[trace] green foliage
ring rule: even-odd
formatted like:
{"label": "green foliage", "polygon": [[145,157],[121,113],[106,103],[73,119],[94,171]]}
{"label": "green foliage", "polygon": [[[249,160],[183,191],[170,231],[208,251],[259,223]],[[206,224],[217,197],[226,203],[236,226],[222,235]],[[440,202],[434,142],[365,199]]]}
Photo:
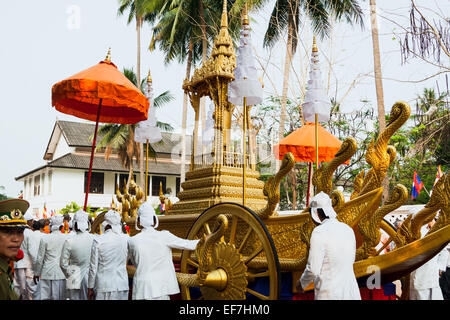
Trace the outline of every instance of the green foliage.
{"label": "green foliage", "polygon": [[[389,168],[388,173],[390,191],[394,188],[396,184],[403,184],[409,191],[409,196],[406,204],[422,204],[429,202],[429,196],[427,192],[431,192],[436,176],[437,166],[441,164],[441,171],[446,172],[450,166],[449,160],[450,140],[450,117],[448,107],[444,100],[445,95],[433,96],[432,89],[425,89],[423,96],[418,97],[417,111],[391,138],[388,144],[395,147],[397,151],[396,158]],[[350,160],[350,164],[339,166],[333,178],[334,187],[343,186],[346,192],[352,192],[354,179],[361,170],[366,171],[372,167],[364,160],[369,142],[378,136],[379,130],[378,120],[371,105],[368,101],[361,101],[362,106],[352,113],[342,113],[339,106],[332,100],[331,118],[327,124],[323,124],[326,129],[342,141],[349,136],[354,137],[357,141],[357,152]],[[268,97],[259,107],[252,119],[262,123],[262,129],[257,137],[259,147],[268,145],[268,150],[272,150],[272,135],[277,135],[279,125],[280,99],[273,97]],[[291,201],[294,187],[297,192],[298,206],[304,205],[303,199],[307,193],[308,169],[306,163],[297,163],[295,169],[297,184],[292,183],[292,179],[285,177],[280,186],[280,210],[292,209]],[[293,101],[288,99],[285,136],[297,129],[301,124],[299,112],[300,108]],[[414,171],[416,170],[425,187],[413,201],[410,197]],[[258,169],[266,173],[259,178],[264,181],[276,172],[267,175],[268,169],[272,164],[259,158]],[[433,113],[428,112],[433,105],[437,107]],[[389,123],[389,115],[386,115],[386,123]]]}
{"label": "green foliage", "polygon": [[[79,206],[76,202],[72,201],[59,211],[61,214],[74,213],[78,211],[79,210],[83,210],[83,206]],[[91,207],[88,205],[86,209],[86,212],[90,212],[91,211]]]}
{"label": "green foliage", "polygon": [[8,199],[8,197],[4,192],[5,188],[4,186],[0,186],[0,201],[3,201]]}
{"label": "green foliage", "polygon": [[391,137],[390,144],[395,146],[397,150],[397,157],[388,172],[391,190],[396,184],[400,183],[407,187],[411,195],[411,193],[414,171],[416,171],[425,188],[420,191],[419,196],[414,199],[408,198],[407,204],[423,204],[428,202],[430,197],[426,190],[431,192],[436,176],[437,170],[437,166],[441,164],[441,171],[446,172],[450,166],[448,150],[450,150],[450,115],[447,102],[443,99],[447,96],[444,94],[437,96],[433,89],[424,88],[422,95],[418,96],[415,106],[416,108],[416,113],[412,115],[406,125],[407,127],[398,131]]}

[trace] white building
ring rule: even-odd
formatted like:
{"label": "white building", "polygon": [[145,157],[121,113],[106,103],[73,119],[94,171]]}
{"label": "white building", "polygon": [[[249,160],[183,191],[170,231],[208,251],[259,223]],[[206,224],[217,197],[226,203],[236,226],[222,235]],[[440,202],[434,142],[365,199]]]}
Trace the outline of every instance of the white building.
{"label": "white building", "polygon": [[[56,121],[55,125],[44,154],[44,164],[15,178],[16,180],[24,182],[23,191],[23,198],[30,203],[30,209],[41,218],[45,203],[48,212],[52,210],[60,210],[73,201],[80,206],[84,205],[92,142],[89,138],[94,134],[95,124],[86,122]],[[158,200],[160,182],[162,182],[164,193],[174,197],[178,194],[180,187],[181,155],[180,134],[162,132],[163,141],[152,145],[157,154],[156,160],[149,158],[148,166],[149,176],[148,200]],[[88,204],[93,208],[106,208],[110,206],[115,192],[116,183],[122,188],[124,180],[128,179],[128,170],[122,166],[117,154],[114,151],[106,161],[104,151],[95,152],[93,163]],[[186,172],[189,168],[191,136],[186,136]],[[133,169],[135,180],[140,185],[139,164],[134,160]],[[103,137],[98,135],[97,142]],[[114,202],[118,202],[114,195]]]}

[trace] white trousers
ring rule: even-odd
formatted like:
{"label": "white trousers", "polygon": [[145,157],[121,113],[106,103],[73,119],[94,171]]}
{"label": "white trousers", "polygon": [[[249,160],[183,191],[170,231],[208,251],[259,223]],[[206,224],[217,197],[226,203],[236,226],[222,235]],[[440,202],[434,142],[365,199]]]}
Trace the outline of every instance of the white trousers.
{"label": "white trousers", "polygon": [[[170,300],[170,296],[168,295],[164,295],[164,296],[149,298],[151,299],[140,299],[143,300]],[[135,300],[140,300],[138,299],[132,299]]]}
{"label": "white trousers", "polygon": [[128,295],[129,291],[127,290],[125,290],[123,291],[102,292],[97,292],[96,295],[96,300],[128,300]]}
{"label": "white trousers", "polygon": [[88,288],[87,283],[88,285],[88,280],[87,276],[82,279],[82,280],[80,284],[80,289],[67,289],[67,298],[70,300],[88,300]]}
{"label": "white trousers", "polygon": [[[38,280],[37,285],[35,285],[35,289],[32,295],[32,300],[41,300],[40,290],[41,284],[40,280],[39,282]],[[34,285],[34,282],[33,283]]]}
{"label": "white trousers", "polygon": [[36,285],[33,280],[32,273],[28,270],[25,268],[19,268],[14,270],[14,275],[15,289],[16,293],[20,296],[22,300],[33,300],[33,295],[36,289]]}
{"label": "white trousers", "polygon": [[152,298],[151,300],[170,300],[170,296],[168,295],[164,295],[164,296]]}
{"label": "white trousers", "polygon": [[65,279],[59,280],[53,280],[41,279],[40,282],[40,290],[41,300],[65,300],[66,298],[66,281]]}
{"label": "white trousers", "polygon": [[442,291],[440,287],[433,287],[435,288],[423,289],[411,289],[410,291],[410,295],[409,299],[412,300],[444,300],[443,297]]}

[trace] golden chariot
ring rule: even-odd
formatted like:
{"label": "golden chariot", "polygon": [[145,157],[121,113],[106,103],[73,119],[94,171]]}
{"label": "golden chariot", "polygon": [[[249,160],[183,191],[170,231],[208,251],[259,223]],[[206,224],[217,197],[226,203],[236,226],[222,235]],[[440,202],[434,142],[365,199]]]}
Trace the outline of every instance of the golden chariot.
{"label": "golden chariot", "polygon": [[[180,201],[171,205],[161,193],[161,201],[166,201],[167,212],[159,217],[159,230],[168,230],[181,238],[201,240],[195,251],[173,251],[173,262],[180,266],[177,275],[183,299],[280,299],[282,273],[292,273],[292,293],[296,292],[295,283],[300,277],[307,263],[310,236],[315,226],[307,210],[297,214],[281,215],[275,210],[280,199],[279,186],[282,179],[293,167],[295,161],[292,154],[286,154],[277,173],[265,183],[260,180],[254,162],[248,161],[244,171],[241,159],[245,156],[251,159],[253,155],[237,154],[231,151],[230,129],[234,105],[227,100],[228,85],[234,78],[233,72],[236,62],[232,39],[229,34],[226,6],[224,6],[220,30],[209,58],[183,85],[195,112],[195,124],[189,170],[182,185],[183,190],[178,194]],[[337,167],[348,160],[357,150],[355,138],[346,138],[333,160],[322,166],[314,173],[313,182],[317,192],[323,191],[331,196],[338,219],[353,228],[357,241],[356,259],[354,271],[359,283],[363,283],[374,274],[375,268],[379,273],[382,284],[402,279],[403,298],[407,297],[410,273],[441,251],[450,240],[450,178],[448,174],[444,175],[435,186],[430,200],[419,213],[406,219],[398,229],[385,220],[385,216],[405,203],[408,196],[408,188],[398,183],[381,206],[382,183],[390,164],[395,161],[396,149],[388,144],[390,138],[409,118],[410,108],[405,102],[397,102],[392,108],[386,129],[371,142],[366,153],[366,161],[372,167],[366,172],[361,172],[354,180],[354,190],[349,201],[345,201],[343,193],[333,188],[332,177]],[[200,98],[209,96],[214,104],[214,138],[212,151],[207,154],[197,155]],[[131,235],[136,234],[135,224],[137,209],[143,200],[143,190],[132,181],[124,192],[117,191],[117,199],[121,204],[122,219],[129,226]],[[439,216],[436,223],[425,237],[421,237],[420,230],[422,226],[432,220],[439,211]],[[381,229],[391,237],[382,249],[374,249],[380,243]],[[97,233],[104,218],[102,214],[94,220],[92,231]],[[383,248],[391,242],[395,242],[395,250],[380,255]],[[243,189],[243,172],[246,181]]]}

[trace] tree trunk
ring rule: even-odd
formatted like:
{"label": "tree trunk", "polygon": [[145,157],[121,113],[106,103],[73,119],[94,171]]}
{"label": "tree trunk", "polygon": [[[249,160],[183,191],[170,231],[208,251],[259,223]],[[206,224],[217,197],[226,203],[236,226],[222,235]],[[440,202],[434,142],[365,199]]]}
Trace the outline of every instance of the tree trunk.
{"label": "tree trunk", "polygon": [[[137,40],[137,68],[136,72],[137,80],[137,86],[140,90],[141,88],[141,78],[140,74],[141,66],[141,40],[140,33],[141,29],[142,19],[141,17],[136,16],[136,20]],[[144,145],[143,143],[139,143],[139,147],[141,156],[140,158],[139,165],[139,178],[140,182],[139,184],[144,191],[145,189],[145,183],[144,160]]]}
{"label": "tree trunk", "polygon": [[[186,164],[185,166],[186,158],[186,136],[187,116],[187,112],[188,96],[187,92],[184,93],[183,104],[182,124],[181,141],[181,175],[180,179],[181,183],[185,181],[185,171]],[[186,75],[186,79],[190,79],[190,73],[192,61],[192,39],[190,39],[188,56],[187,60]],[[182,190],[181,185],[179,190]]]}
{"label": "tree trunk", "polygon": [[[279,125],[279,137],[278,142],[282,140],[284,136],[285,127],[286,109],[287,98],[288,84],[292,59],[292,46],[293,26],[289,24],[288,31],[288,36],[286,48],[285,62],[284,71],[283,84],[281,102],[280,127]],[[280,162],[277,155],[276,160],[276,171],[278,171],[280,166]]]}
{"label": "tree trunk", "polygon": [[[378,33],[378,29],[376,13],[376,0],[370,0],[370,14],[371,18],[372,40],[373,48],[374,68],[375,80],[377,103],[378,114],[379,128],[379,134],[386,128],[385,115],[384,100],[383,93],[382,78],[380,56],[380,51]],[[382,184],[383,188],[383,192],[382,201],[383,203],[387,200],[389,191],[389,182],[387,176],[384,179]]]}
{"label": "tree trunk", "polygon": [[296,169],[292,169],[290,173],[292,186],[293,193],[292,200],[292,208],[293,210],[297,210],[297,174]]}
{"label": "tree trunk", "polygon": [[[202,0],[199,0],[200,17],[202,36],[202,63],[204,64],[207,59],[207,47],[208,41],[207,43],[206,25],[204,13],[204,9],[203,2]],[[205,102],[205,97],[200,98],[200,106],[201,124],[202,132],[201,136],[203,136],[205,130],[206,118]],[[206,151],[206,147],[207,146],[202,143],[201,154],[203,155]]]}

